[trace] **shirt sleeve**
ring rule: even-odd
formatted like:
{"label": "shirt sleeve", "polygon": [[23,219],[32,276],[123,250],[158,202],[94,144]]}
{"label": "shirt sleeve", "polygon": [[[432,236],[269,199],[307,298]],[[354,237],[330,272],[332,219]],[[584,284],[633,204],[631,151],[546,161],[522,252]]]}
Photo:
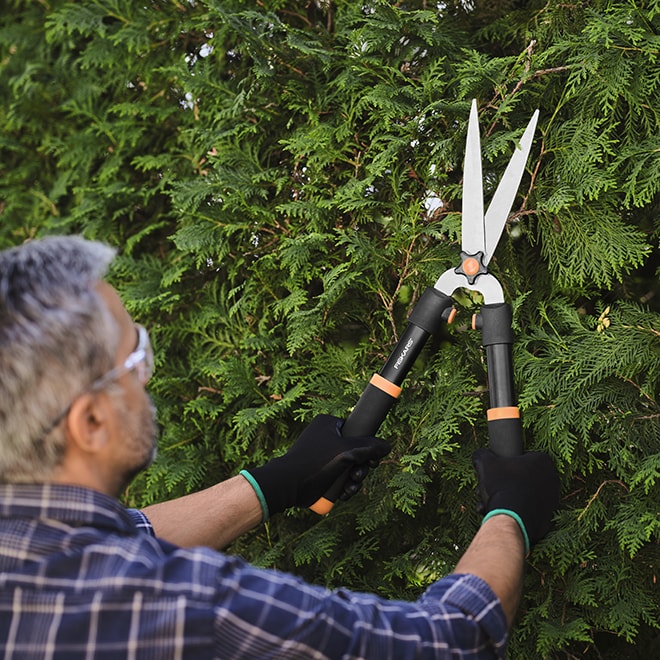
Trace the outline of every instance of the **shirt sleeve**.
{"label": "shirt sleeve", "polygon": [[[500,602],[490,587],[482,578],[469,574],[452,574],[433,584],[420,600],[419,603],[425,606],[431,606],[436,599],[445,607],[452,608],[463,614],[466,620],[477,626],[484,639],[488,640],[486,653],[477,657],[490,657],[505,658],[508,639],[508,628],[505,615]],[[436,594],[436,588],[440,593]]]}
{"label": "shirt sleeve", "polygon": [[140,530],[145,532],[151,536],[155,538],[155,533],[153,527],[151,523],[147,517],[141,510],[135,509],[127,509],[127,512],[133,521],[136,527]]}
{"label": "shirt sleeve", "polygon": [[501,605],[487,583],[473,575],[449,575],[431,586],[417,602],[386,600],[372,594],[363,594],[342,589],[333,591],[310,585],[294,576],[245,566],[237,574],[233,571],[218,576],[223,596],[216,610],[216,649],[219,657],[284,657],[288,660],[314,658],[395,658],[399,660],[457,658],[474,660],[504,658],[507,640],[507,625]]}

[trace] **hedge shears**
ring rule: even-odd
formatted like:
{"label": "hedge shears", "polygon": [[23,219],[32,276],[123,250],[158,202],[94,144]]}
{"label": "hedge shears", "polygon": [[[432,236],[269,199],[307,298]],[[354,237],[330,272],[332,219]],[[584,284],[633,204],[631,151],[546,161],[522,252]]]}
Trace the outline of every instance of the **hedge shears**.
{"label": "hedge shears", "polygon": [[[513,337],[511,306],[505,302],[502,287],[494,275],[488,271],[488,266],[501,236],[523,175],[531,147],[539,112],[535,111],[524,132],[485,213],[484,209],[480,138],[476,101],[473,100],[469,118],[464,166],[462,212],[462,248],[459,265],[444,272],[431,287],[427,288],[409,315],[407,326],[380,372],[374,374],[340,431],[345,436],[367,436],[375,434],[402,391],[402,383],[430,335],[438,331],[443,323],[452,323],[455,313],[452,295],[459,288],[480,292],[484,302],[479,314],[473,316],[473,328],[482,330],[482,343],[486,350],[489,387],[490,407],[487,412],[489,446],[497,455],[514,456],[523,452],[522,427],[514,390],[512,352]],[[322,515],[330,511],[342,491],[344,479],[340,479],[330,491],[309,508]]]}

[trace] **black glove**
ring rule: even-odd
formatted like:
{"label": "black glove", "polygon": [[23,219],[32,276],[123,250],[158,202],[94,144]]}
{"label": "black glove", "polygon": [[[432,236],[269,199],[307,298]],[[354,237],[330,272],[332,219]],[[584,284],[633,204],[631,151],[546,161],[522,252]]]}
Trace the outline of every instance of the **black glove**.
{"label": "black glove", "polygon": [[481,512],[487,515],[495,511],[512,512],[521,525],[526,544],[527,551],[550,531],[553,514],[559,505],[560,491],[559,477],[555,465],[549,455],[541,452],[530,452],[514,457],[502,457],[487,449],[477,449],[473,455],[473,463],[478,479],[478,493],[482,502]]}
{"label": "black glove", "polygon": [[339,478],[344,478],[343,496],[349,496],[356,493],[370,466],[374,467],[390,450],[389,444],[382,439],[371,437],[343,437],[340,431],[343,420],[329,415],[319,415],[306,428],[292,447],[283,456],[273,459],[264,465],[240,472],[253,484],[258,495],[263,495],[267,509],[264,513],[264,518],[293,506],[308,507],[322,497]]}

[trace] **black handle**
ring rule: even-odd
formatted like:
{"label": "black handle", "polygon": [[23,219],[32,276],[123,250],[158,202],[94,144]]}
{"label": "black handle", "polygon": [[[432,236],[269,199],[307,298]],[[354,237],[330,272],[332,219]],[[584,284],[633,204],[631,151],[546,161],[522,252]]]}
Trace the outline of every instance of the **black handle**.
{"label": "black handle", "polygon": [[512,346],[514,338],[511,326],[512,314],[510,306],[505,303],[484,305],[481,311],[481,322],[484,346],[486,351],[489,381],[490,407],[487,413],[488,419],[489,447],[500,456],[516,456],[523,453],[523,434],[519,410],[516,403],[513,374]]}
{"label": "black handle", "polygon": [[[349,437],[374,436],[401,392],[401,385],[420,353],[428,337],[450,318],[452,298],[429,286],[425,291],[409,316],[407,327],[379,373],[374,375],[346,420],[342,428],[342,435]],[[326,494],[309,508],[322,515],[330,511],[341,494],[348,471],[341,476]]]}

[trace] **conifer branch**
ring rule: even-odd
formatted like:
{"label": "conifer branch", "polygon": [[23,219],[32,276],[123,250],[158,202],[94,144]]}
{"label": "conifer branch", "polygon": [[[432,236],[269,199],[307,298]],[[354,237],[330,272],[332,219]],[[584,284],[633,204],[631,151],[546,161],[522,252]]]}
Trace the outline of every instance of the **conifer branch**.
{"label": "conifer branch", "polygon": [[[658,113],[660,82],[655,3],[547,2],[540,10],[531,3],[426,3],[295,3],[290,0],[202,2],[14,2],[0,17],[0,172],[1,248],[49,233],[78,233],[116,245],[119,253],[112,279],[132,315],[152,330],[157,368],[149,387],[158,405],[161,431],[159,459],[126,495],[137,505],[191,492],[286,450],[315,413],[346,414],[405,322],[406,307],[457,258],[460,235],[459,198],[467,99],[477,98],[484,120],[485,189],[493,189],[509,161],[513,141],[536,108],[542,105],[529,173],[492,264],[515,311],[514,376],[530,449],[548,450],[561,467],[565,493],[554,530],[534,551],[525,611],[509,644],[510,658],[604,655],[627,657],[650,644],[660,617],[652,559],[657,555],[660,463],[658,456],[658,303],[653,251],[660,227],[656,205],[660,188]],[[288,570],[319,583],[375,591],[405,600],[417,595],[471,541],[477,520],[467,500],[474,487],[471,450],[486,443],[487,372],[478,334],[454,325],[442,328],[419,357],[399,400],[379,431],[394,444],[391,458],[381,463],[360,493],[315,525],[304,511],[276,517],[231,548],[251,561]],[[420,220],[419,199],[434,190],[444,205]],[[472,295],[457,291],[458,305],[477,305]]]}

